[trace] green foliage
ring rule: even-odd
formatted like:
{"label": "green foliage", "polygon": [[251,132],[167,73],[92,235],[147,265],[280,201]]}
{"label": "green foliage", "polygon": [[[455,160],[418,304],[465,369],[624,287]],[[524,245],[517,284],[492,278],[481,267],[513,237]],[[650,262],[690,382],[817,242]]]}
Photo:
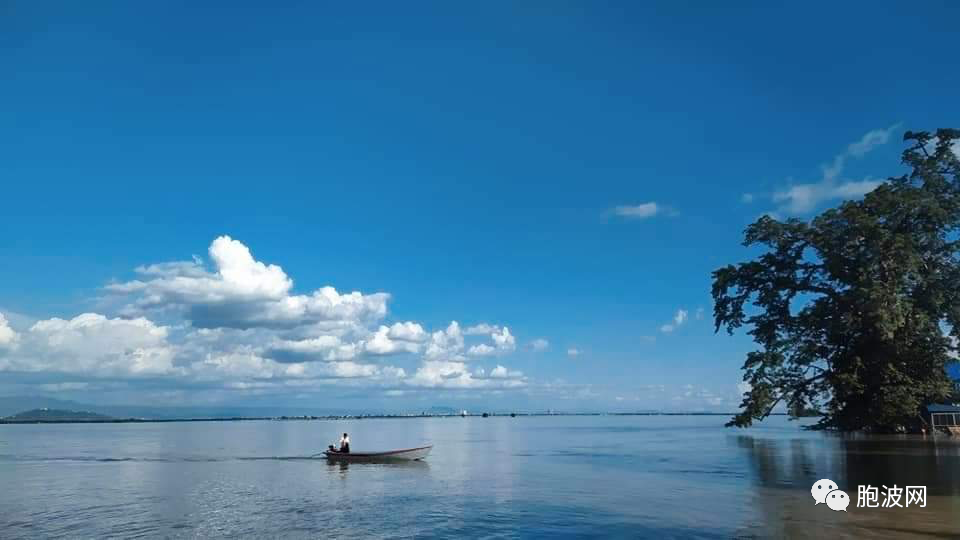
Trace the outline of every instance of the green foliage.
{"label": "green foliage", "polygon": [[777,404],[784,403],[789,411],[821,410],[824,414],[817,427],[844,430],[899,431],[913,429],[923,404],[947,400],[952,388],[945,371],[960,331],[960,162],[951,147],[960,139],[960,130],[940,129],[935,134],[906,132],[904,139],[912,144],[903,154],[903,163],[911,169],[910,174],[890,179],[859,201],[849,201],[808,221],[762,217],[746,229],[744,246],[764,246],[765,252],[754,260],[721,268],[712,273],[716,331],[725,328],[730,334],[744,325],[761,349],[748,354],[744,366],[744,380],[752,386],[744,395],[742,410],[728,425],[744,427],[769,415]]}

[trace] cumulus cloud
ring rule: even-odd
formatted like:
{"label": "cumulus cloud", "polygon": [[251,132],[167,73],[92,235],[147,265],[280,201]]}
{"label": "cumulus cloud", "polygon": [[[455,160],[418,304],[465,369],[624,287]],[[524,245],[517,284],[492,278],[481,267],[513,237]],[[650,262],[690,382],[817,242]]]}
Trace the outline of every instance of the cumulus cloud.
{"label": "cumulus cloud", "polygon": [[829,201],[859,198],[877,187],[883,182],[869,179],[859,180],[841,180],[843,172],[850,158],[860,158],[879,146],[888,143],[892,134],[901,126],[897,124],[885,129],[876,129],[867,133],[857,141],[852,143],[829,163],[821,166],[822,176],[818,182],[796,184],[774,192],[771,199],[779,205],[774,215],[787,215],[794,216],[808,214],[824,203]]}
{"label": "cumulus cloud", "polygon": [[[402,368],[352,361],[359,355],[356,344],[341,343],[336,336],[324,336],[310,341],[281,343],[265,350],[249,344],[231,345],[222,341],[223,336],[209,331],[191,331],[173,339],[174,329],[143,318],[130,319],[110,318],[100,314],[86,313],[70,319],[53,318],[36,322],[22,337],[22,345],[15,353],[0,357],[0,371],[108,379],[144,379],[165,380],[172,384],[220,384],[232,389],[267,388],[258,382],[297,379],[362,379],[374,382],[402,380],[407,375]],[[41,388],[49,392],[88,389],[88,382],[45,383]],[[317,355],[327,362],[310,362]]]}
{"label": "cumulus cloud", "polygon": [[265,349],[265,357],[282,362],[301,362],[350,360],[355,358],[363,351],[365,343],[351,343],[342,341],[339,337],[332,335],[324,335],[319,337],[301,340],[278,340]]}
{"label": "cumulus cloud", "polygon": [[524,387],[526,383],[521,372],[508,370],[502,366],[496,366],[489,376],[485,375],[482,369],[471,372],[465,362],[447,361],[425,361],[413,376],[404,382],[408,385],[413,386],[435,388],[462,389],[485,388],[513,388]]}
{"label": "cumulus cloud", "polygon": [[634,205],[623,205],[614,207],[612,211],[614,215],[627,219],[643,219],[653,217],[663,210],[655,201]]}
{"label": "cumulus cloud", "polygon": [[452,321],[446,329],[442,330],[434,331],[431,335],[424,354],[424,357],[429,360],[463,360],[462,354],[465,345],[462,331],[457,321]]}
{"label": "cumulus cloud", "polygon": [[412,322],[396,323],[389,327],[388,337],[393,339],[419,343],[425,341],[429,336],[420,324]]}
{"label": "cumulus cloud", "polygon": [[[463,330],[456,321],[431,332],[415,321],[386,323],[388,293],[342,293],[329,286],[301,295],[294,290],[294,280],[278,265],[258,261],[247,246],[225,235],[210,243],[209,264],[197,257],[187,261],[159,262],[135,268],[137,279],[107,285],[109,295],[102,305],[111,314],[85,313],[72,318],[36,320],[17,318],[17,331],[0,313],[0,372],[28,376],[43,391],[87,391],[136,380],[181,396],[195,388],[213,388],[254,393],[318,390],[331,384],[382,389],[507,389],[527,386],[523,374],[498,364],[488,375],[480,368],[467,368],[467,356],[502,356],[516,350],[516,338],[507,326],[480,324]],[[392,355],[420,356],[420,365],[411,376],[401,367],[383,364]]]}
{"label": "cumulus cloud", "polygon": [[474,335],[482,333],[489,334],[492,343],[483,343],[471,346],[467,351],[468,356],[489,356],[506,354],[512,352],[516,349],[516,340],[507,326],[501,327],[488,325],[484,324],[468,328],[465,333]]}
{"label": "cumulus cloud", "polygon": [[[421,347],[420,342],[392,337],[392,331],[390,327],[385,326],[381,326],[369,341],[364,342],[364,350],[369,353],[377,355],[387,355],[403,353],[418,353]],[[419,331],[423,332],[422,327]]]}
{"label": "cumulus cloud", "polygon": [[511,351],[515,349],[516,342],[514,337],[510,332],[509,328],[504,326],[500,329],[491,333],[491,337],[499,350],[504,350]]}
{"label": "cumulus cloud", "polygon": [[220,236],[210,245],[209,252],[215,271],[208,271],[199,260],[158,264],[137,268],[143,279],[105,286],[108,293],[135,299],[123,310],[127,316],[174,310],[178,311],[197,328],[248,328],[261,327],[290,328],[320,321],[376,321],[386,316],[389,295],[384,293],[363,294],[359,292],[342,294],[330,286],[323,287],[310,294],[290,295],[294,283],[279,266],[256,261],[248,247],[228,236]]}
{"label": "cumulus cloud", "polygon": [[98,377],[117,376],[136,376],[169,374],[178,371],[173,364],[174,351],[167,341],[168,328],[157,325],[144,318],[130,319],[110,318],[95,313],[86,313],[69,320],[54,318],[35,323],[22,337],[23,342],[17,354],[0,358],[0,370],[6,371],[74,373]]}
{"label": "cumulus cloud", "polygon": [[7,349],[12,349],[16,347],[19,340],[19,334],[11,328],[8,321],[5,317],[3,313],[0,313],[0,350]]}

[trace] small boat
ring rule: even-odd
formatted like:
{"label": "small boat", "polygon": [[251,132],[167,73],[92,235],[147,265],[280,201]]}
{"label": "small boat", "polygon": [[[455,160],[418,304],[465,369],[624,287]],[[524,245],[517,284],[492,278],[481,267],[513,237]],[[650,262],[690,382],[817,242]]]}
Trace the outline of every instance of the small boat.
{"label": "small boat", "polygon": [[423,447],[379,452],[353,452],[347,453],[326,451],[322,453],[326,458],[331,460],[352,461],[405,461],[422,460],[429,454],[433,447],[433,445]]}

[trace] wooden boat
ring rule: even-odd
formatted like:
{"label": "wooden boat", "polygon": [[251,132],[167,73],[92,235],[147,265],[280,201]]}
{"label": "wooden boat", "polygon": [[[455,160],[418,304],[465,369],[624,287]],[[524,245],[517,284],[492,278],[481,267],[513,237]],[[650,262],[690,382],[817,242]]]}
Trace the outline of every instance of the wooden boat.
{"label": "wooden boat", "polygon": [[327,459],[345,461],[405,461],[422,460],[429,454],[433,447],[433,445],[423,447],[379,452],[354,452],[346,453],[325,451],[323,454]]}

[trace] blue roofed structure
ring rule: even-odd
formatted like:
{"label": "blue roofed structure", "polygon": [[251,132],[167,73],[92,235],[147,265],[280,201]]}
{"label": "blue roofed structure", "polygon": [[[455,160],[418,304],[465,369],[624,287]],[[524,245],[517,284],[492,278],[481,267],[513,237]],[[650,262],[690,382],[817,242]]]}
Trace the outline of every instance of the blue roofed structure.
{"label": "blue roofed structure", "polygon": [[[960,403],[954,403],[952,404],[930,404],[925,406],[926,416],[933,431],[936,432],[938,428],[947,430],[955,434],[960,434]],[[960,362],[953,362],[948,365],[946,370],[949,377],[953,380],[956,391],[955,396],[960,394]]]}
{"label": "blue roofed structure", "polygon": [[948,414],[960,413],[960,406],[955,405],[939,404],[933,404],[925,406],[927,413],[950,413]]}

